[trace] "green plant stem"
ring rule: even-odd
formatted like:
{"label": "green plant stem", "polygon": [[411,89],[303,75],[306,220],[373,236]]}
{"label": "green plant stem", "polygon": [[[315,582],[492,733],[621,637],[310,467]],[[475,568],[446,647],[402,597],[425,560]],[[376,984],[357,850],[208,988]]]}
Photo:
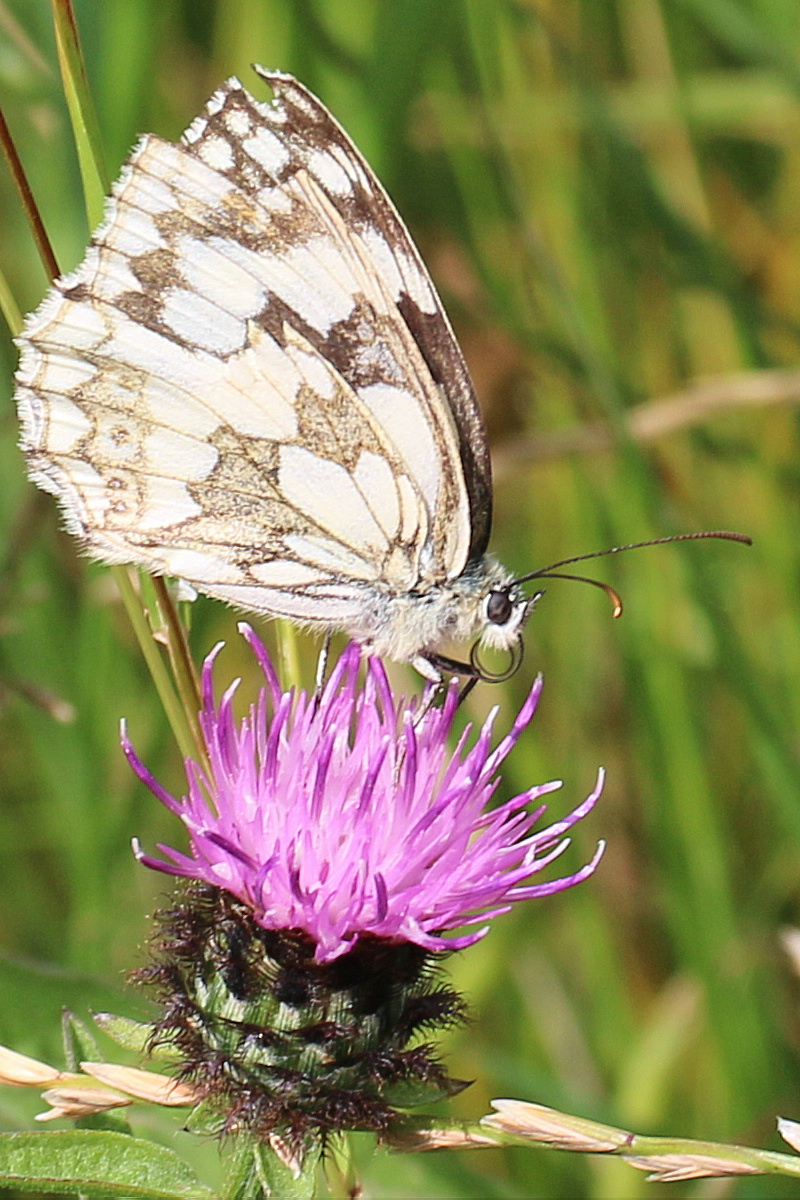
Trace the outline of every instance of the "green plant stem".
{"label": "green plant stem", "polygon": [[302,680],[298,650],[296,629],[289,621],[280,620],[275,623],[277,647],[279,660],[279,675],[285,687],[295,687],[299,689],[302,685]]}
{"label": "green plant stem", "polygon": [[119,588],[124,604],[171,728],[184,758],[196,758],[198,742],[193,726],[188,721],[185,707],[179,699],[153,636],[140,600],[131,582],[127,567],[112,567],[111,571]]}
{"label": "green plant stem", "polygon": [[102,220],[106,196],[110,186],[97,119],[89,88],[73,9],[71,0],[52,0],[54,26],[63,86],[74,134],[82,180],[87,214],[92,229]]}
{"label": "green plant stem", "polygon": [[182,704],[187,725],[191,730],[196,746],[196,758],[209,770],[207,751],[198,716],[202,703],[200,680],[190,652],[186,632],[164,578],[156,576],[151,579],[161,621],[161,630],[169,656],[175,685]]}
{"label": "green plant stem", "polygon": [[4,273],[0,269],[0,310],[12,337],[16,337],[21,330],[23,321],[22,314],[11,291]]}

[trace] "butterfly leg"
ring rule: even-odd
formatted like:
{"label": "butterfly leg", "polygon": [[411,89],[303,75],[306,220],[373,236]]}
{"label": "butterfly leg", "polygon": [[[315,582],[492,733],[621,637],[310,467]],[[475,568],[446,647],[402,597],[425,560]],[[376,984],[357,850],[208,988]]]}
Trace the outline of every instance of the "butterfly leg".
{"label": "butterfly leg", "polygon": [[481,672],[473,665],[432,652],[423,652],[413,660],[412,665],[427,679],[436,683],[441,683],[445,673],[461,676],[477,680],[481,678]]}
{"label": "butterfly leg", "polygon": [[330,649],[332,637],[332,632],[328,631],[325,635],[322,647],[319,654],[315,676],[315,686],[312,701],[314,708],[318,706],[321,696],[325,680],[330,653]]}
{"label": "butterfly leg", "polygon": [[458,698],[458,704],[461,705],[479,681],[490,683],[504,682],[517,670],[522,660],[523,646],[521,641],[512,649],[510,666],[504,673],[492,674],[482,669],[480,665],[475,659],[475,650],[469,664],[431,652],[419,656],[412,662],[417,670],[427,678],[441,684],[445,672],[462,677],[465,681]]}
{"label": "butterfly leg", "polygon": [[[435,653],[427,653],[418,656],[413,661],[412,665],[426,678],[439,685],[438,691],[444,687],[443,674],[447,673],[467,678],[459,693],[458,704],[460,706],[481,678],[481,674],[473,665],[464,663]],[[424,712],[430,707],[438,692],[432,692],[428,701],[423,707]]]}
{"label": "butterfly leg", "polygon": [[419,654],[411,662],[411,664],[423,678],[433,683],[438,684],[442,684],[442,672],[439,668],[437,655]]}

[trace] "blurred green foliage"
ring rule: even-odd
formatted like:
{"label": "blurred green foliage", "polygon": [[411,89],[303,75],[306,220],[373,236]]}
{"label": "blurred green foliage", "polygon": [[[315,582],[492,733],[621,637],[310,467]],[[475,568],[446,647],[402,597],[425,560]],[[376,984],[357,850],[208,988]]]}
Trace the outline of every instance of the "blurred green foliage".
{"label": "blurred green foliage", "polygon": [[[645,550],[596,566],[623,593],[627,613],[618,625],[593,590],[552,581],[530,624],[525,666],[505,688],[480,687],[469,702],[472,719],[500,701],[506,722],[539,668],[547,677],[540,713],[507,767],[505,793],[556,775],[566,781],[550,812],[561,812],[589,790],[600,762],[609,769],[605,796],[567,856],[576,867],[603,835],[609,850],[592,882],[499,919],[487,941],[448,964],[473,1006],[473,1024],[446,1039],[452,1073],[477,1081],[456,1102],[461,1115],[481,1115],[494,1095],[528,1098],[634,1129],[775,1146],[774,1116],[800,1117],[800,982],[781,947],[781,929],[800,920],[800,442],[798,434],[800,319],[800,9],[794,0],[287,0],[74,0],[111,173],[146,129],[175,139],[223,78],[237,72],[259,94],[250,61],[295,72],[333,109],[380,175],[414,232],[455,324],[484,406],[496,458],[495,551],[518,573],[574,553],[690,529],[736,527],[754,536],[753,551],[720,542]],[[47,500],[25,481],[10,398],[15,351],[4,334],[0,462],[0,787],[0,927],[8,965],[0,965],[0,1041],[52,1058],[61,1002],[87,1009],[87,975],[114,987],[143,956],[139,947],[164,883],[133,863],[128,839],[175,840],[174,824],[131,777],[118,750],[118,717],[126,715],[137,749],[168,786],[181,790],[181,766],[107,572],[84,561]],[[79,262],[88,233],[46,0],[0,0],[0,98],[63,269]],[[534,1150],[376,1159],[365,1166],[371,1196],[632,1197],[653,1187],[623,1164]],[[0,263],[21,308],[33,307],[47,286],[6,171],[0,172]],[[198,659],[223,636],[218,679],[251,671],[228,610],[202,598],[194,607],[192,641]],[[793,1194],[787,1180],[736,1181],[724,1195],[761,1197]],[[23,1120],[14,1095],[2,1096],[0,1118],[12,1130]],[[710,1196],[703,1184],[661,1185],[660,1196]],[[52,966],[63,988],[34,968],[20,973],[20,958]],[[303,666],[311,680],[314,640],[302,638]]]}

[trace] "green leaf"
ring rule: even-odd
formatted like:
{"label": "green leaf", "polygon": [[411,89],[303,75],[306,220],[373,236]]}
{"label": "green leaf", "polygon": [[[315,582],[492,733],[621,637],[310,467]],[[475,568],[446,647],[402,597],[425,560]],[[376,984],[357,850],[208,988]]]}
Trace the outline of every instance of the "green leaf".
{"label": "green leaf", "polygon": [[396,1108],[413,1108],[425,1105],[429,1105],[456,1095],[470,1086],[470,1081],[448,1080],[439,1084],[412,1080],[405,1080],[392,1085],[381,1091],[381,1099]]}
{"label": "green leaf", "polygon": [[313,1200],[320,1155],[319,1146],[310,1143],[304,1151],[298,1148],[298,1161],[294,1164],[284,1160],[269,1146],[253,1144],[248,1138],[244,1137],[238,1141],[230,1163],[223,1194],[226,1200],[260,1200],[264,1197],[278,1197],[282,1200]]}
{"label": "green leaf", "polygon": [[0,1135],[0,1184],[22,1191],[41,1191],[66,1194],[79,1192],[91,1196],[109,1195],[163,1198],[179,1197],[183,1200],[213,1200],[214,1193],[200,1182],[186,1163],[171,1150],[148,1141],[110,1132],[67,1132],[8,1134]]}
{"label": "green leaf", "polygon": [[98,1045],[87,1025],[71,1010],[65,1009],[62,1014],[62,1033],[64,1041],[64,1058],[68,1069],[74,1071],[79,1069],[78,1064],[82,1061],[90,1061],[101,1062],[103,1058]]}
{"label": "green leaf", "polygon": [[160,1045],[151,1050],[147,1046],[155,1028],[153,1024],[139,1021],[108,1012],[93,1013],[94,1022],[103,1032],[123,1048],[157,1061],[178,1061],[180,1056],[170,1046]]}

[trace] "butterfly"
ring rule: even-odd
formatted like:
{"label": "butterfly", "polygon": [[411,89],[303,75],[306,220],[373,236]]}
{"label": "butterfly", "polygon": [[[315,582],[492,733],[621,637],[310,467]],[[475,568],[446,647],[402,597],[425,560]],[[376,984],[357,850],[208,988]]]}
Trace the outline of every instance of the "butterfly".
{"label": "butterfly", "polygon": [[[93,556],[109,563],[134,563],[244,609],[348,634],[378,655],[409,663],[436,681],[445,669],[488,678],[478,659],[479,646],[511,651],[513,666],[521,655],[521,631],[538,596],[526,597],[519,584],[546,571],[516,579],[487,552],[492,518],[491,468],[485,427],[462,353],[421,257],[389,197],[353,143],[321,102],[292,76],[255,67],[274,95],[271,103],[256,101],[234,77],[217,91],[177,145],[148,134],[138,144],[114,187],[105,218],[78,269],[59,279],[23,328],[16,396],[29,477],[58,498],[68,528]],[[470,664],[448,659],[436,647],[475,638]]]}

